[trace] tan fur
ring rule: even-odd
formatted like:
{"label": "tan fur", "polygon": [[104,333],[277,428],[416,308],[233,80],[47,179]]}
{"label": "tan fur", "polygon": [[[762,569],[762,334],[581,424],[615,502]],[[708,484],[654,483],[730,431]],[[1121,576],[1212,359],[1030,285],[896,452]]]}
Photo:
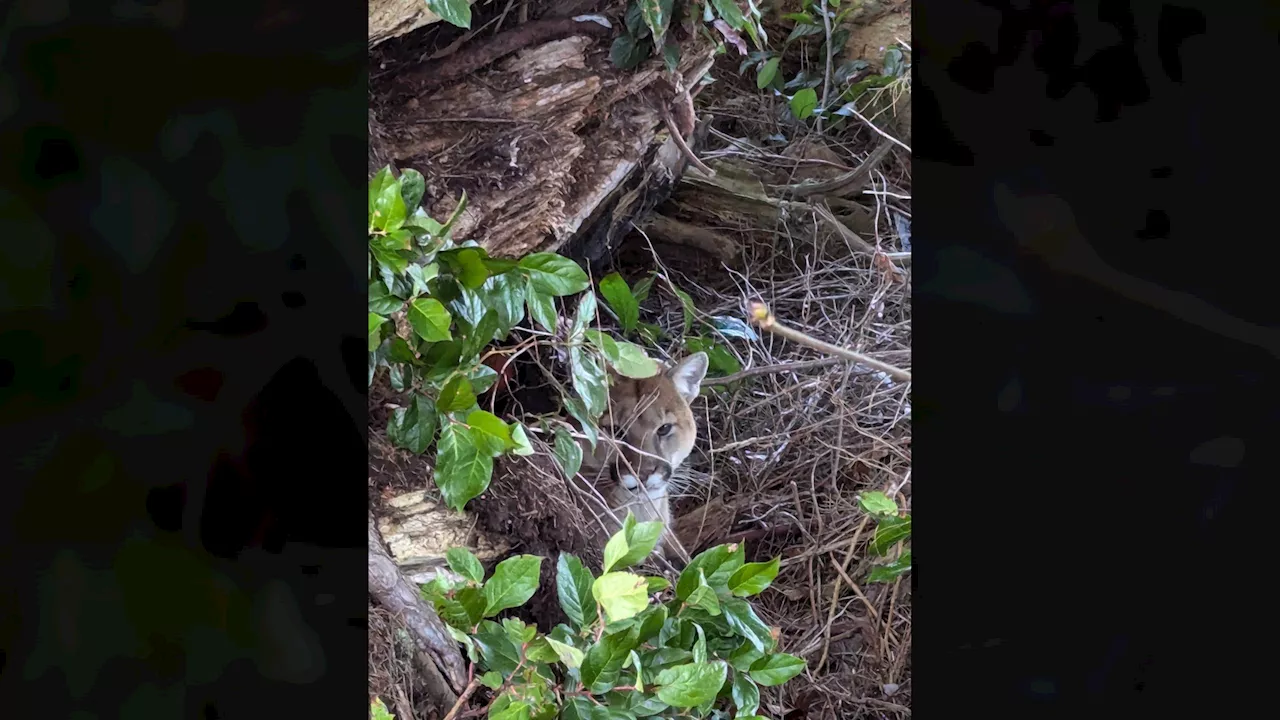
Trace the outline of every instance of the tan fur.
{"label": "tan fur", "polygon": [[[600,440],[594,452],[587,443],[580,441],[583,449],[582,474],[592,481],[620,521],[631,511],[639,522],[661,520],[670,531],[671,523],[668,484],[673,474],[687,458],[695,445],[697,429],[690,403],[696,397],[707,368],[707,356],[700,352],[689,356],[651,378],[637,379],[613,376],[610,391],[610,408],[600,420]],[[609,438],[622,441],[614,444]]]}

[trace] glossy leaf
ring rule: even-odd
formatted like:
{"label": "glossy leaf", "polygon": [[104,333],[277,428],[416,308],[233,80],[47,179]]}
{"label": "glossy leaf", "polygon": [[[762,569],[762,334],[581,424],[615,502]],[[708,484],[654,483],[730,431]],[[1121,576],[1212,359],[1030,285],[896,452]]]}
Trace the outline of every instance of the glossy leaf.
{"label": "glossy leaf", "polygon": [[728,667],[724,660],[708,663],[692,663],[662,670],[655,679],[654,684],[659,686],[656,693],[659,699],[673,707],[682,708],[695,707],[714,699],[726,680]]}
{"label": "glossy leaf", "polygon": [[528,438],[523,426],[518,422],[512,422],[509,428],[511,439],[511,453],[518,456],[528,456],[536,453]]}
{"label": "glossy leaf", "polygon": [[470,29],[472,16],[469,0],[426,0],[428,8],[442,19],[458,27]]}
{"label": "glossy leaf", "polygon": [[773,637],[769,627],[759,618],[749,604],[744,600],[736,598],[729,598],[724,600],[721,607],[725,618],[732,629],[737,633],[752,643],[755,648],[761,652],[771,652],[776,645],[776,641]]}
{"label": "glossy leaf", "polygon": [[433,298],[417,298],[410,303],[406,318],[417,335],[427,342],[433,342],[446,341],[452,339],[450,328],[452,318],[448,310],[437,300]]}
{"label": "glossy leaf", "polygon": [[556,427],[553,450],[554,456],[567,479],[572,479],[580,469],[583,456],[582,447],[561,427]]}
{"label": "glossy leaf", "polygon": [[608,622],[615,622],[635,616],[648,606],[647,583],[642,577],[630,573],[620,572],[607,572],[595,580],[592,586],[592,594],[596,602],[602,606]]}
{"label": "glossy leaf", "polygon": [[586,410],[592,418],[599,417],[607,407],[608,397],[608,384],[607,377],[596,358],[580,346],[572,346],[569,351],[570,357],[571,381],[574,389],[582,401]]}
{"label": "glossy leaf", "polygon": [[607,305],[618,319],[624,333],[634,332],[639,319],[639,304],[630,287],[620,274],[615,272],[609,274],[599,282],[599,290]]}
{"label": "glossy leaf", "polygon": [[387,321],[387,319],[373,312],[368,312],[368,351],[372,352],[378,348],[381,343],[381,328]]}
{"label": "glossy leaf", "polygon": [[548,637],[547,640],[551,647],[557,654],[559,659],[566,667],[573,668],[579,668],[584,658],[584,653],[576,648],[557,641]]}
{"label": "glossy leaf", "polygon": [[592,574],[577,557],[561,552],[557,564],[557,594],[561,608],[575,628],[584,628],[596,619],[596,604],[592,591],[592,587],[595,579]]}
{"label": "glossy leaf", "polygon": [[452,571],[476,583],[484,583],[484,572],[483,567],[478,558],[467,548],[459,547],[453,547],[446,552],[446,561]]}
{"label": "glossy leaf", "polygon": [[896,560],[873,568],[868,576],[868,582],[875,583],[891,582],[907,572],[911,570],[911,551],[907,550]]}
{"label": "glossy leaf", "polygon": [[426,451],[434,439],[436,428],[436,410],[431,398],[419,394],[415,395],[409,407],[396,409],[389,420],[387,427],[388,438],[394,446],[408,450],[415,454],[421,454]]}
{"label": "glossy leaf", "polygon": [[529,600],[537,589],[542,558],[534,555],[519,555],[502,561],[495,568],[492,576],[485,584],[483,590],[486,601],[484,617],[491,617],[503,610],[522,605]]}
{"label": "glossy leaf", "polygon": [[780,558],[776,557],[770,561],[763,563],[746,563],[733,573],[728,582],[728,587],[731,593],[738,597],[748,597],[758,594],[768,587],[778,574],[780,566]]}
{"label": "glossy leaf", "polygon": [[569,259],[554,253],[543,252],[530,254],[519,261],[519,268],[525,272],[533,287],[540,293],[556,297],[578,293],[590,287],[588,276],[578,264]]}
{"label": "glossy leaf", "polygon": [[897,504],[882,491],[870,491],[859,495],[858,500],[859,504],[863,511],[871,515],[880,516],[896,516],[898,512]]}
{"label": "glossy leaf", "polygon": [[469,409],[476,405],[476,398],[468,379],[461,375],[454,375],[445,385],[440,392],[437,401],[438,412],[445,413],[456,412]]}
{"label": "glossy leaf", "polygon": [[608,572],[615,569],[629,567],[644,560],[654,549],[663,531],[663,523],[659,521],[637,522],[632,512],[628,511],[621,530],[614,534],[606,544],[604,552],[604,570]]}
{"label": "glossy leaf", "polygon": [[503,421],[491,413],[481,410],[475,410],[468,414],[466,424],[471,427],[472,435],[480,449],[494,457],[501,455],[513,444],[510,432],[510,427]]}
{"label": "glossy leaf", "polygon": [[801,120],[806,119],[812,115],[817,106],[818,99],[816,92],[813,88],[803,88],[794,95],[790,101],[790,108],[794,117]]}
{"label": "glossy leaf", "polygon": [[760,693],[757,685],[747,674],[734,671],[731,692],[731,697],[735,705],[737,717],[741,717],[752,714],[759,708]]}
{"label": "glossy leaf", "polygon": [[871,544],[871,549],[876,555],[884,556],[898,542],[909,538],[911,533],[911,517],[908,515],[904,517],[884,517],[879,520]]}
{"label": "glossy leaf", "polygon": [[784,653],[777,653],[765,657],[754,663],[748,674],[759,686],[770,687],[780,685],[804,671],[806,664],[804,660],[796,656]]}
{"label": "glossy leaf", "polygon": [[478,449],[469,429],[465,426],[449,422],[442,428],[439,439],[435,471],[435,481],[448,507],[460,512],[467,502],[483,493],[491,479],[493,468],[492,456]]}
{"label": "glossy leaf", "polygon": [[368,284],[368,312],[388,316],[404,307],[404,300],[390,294],[382,283],[375,281]]}
{"label": "glossy leaf", "polygon": [[553,297],[539,292],[531,284],[526,290],[526,300],[529,315],[544,329],[549,332],[555,332],[558,318]]}
{"label": "glossy leaf", "polygon": [[781,61],[781,57],[773,57],[764,64],[757,73],[756,84],[758,89],[763,89],[771,83],[776,75]]}

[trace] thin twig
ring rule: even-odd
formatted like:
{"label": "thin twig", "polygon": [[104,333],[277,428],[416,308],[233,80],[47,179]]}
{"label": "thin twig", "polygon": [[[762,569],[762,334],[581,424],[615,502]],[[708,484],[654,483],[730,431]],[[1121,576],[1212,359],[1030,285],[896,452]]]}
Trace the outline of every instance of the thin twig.
{"label": "thin twig", "polygon": [[829,343],[787,326],[778,321],[766,305],[757,302],[751,304],[750,313],[754,324],[765,330],[769,331],[791,341],[831,355],[839,356],[881,371],[899,381],[911,382],[911,373],[852,350]]}
{"label": "thin twig", "polygon": [[825,70],[821,100],[821,107],[825,110],[818,115],[816,126],[817,132],[822,133],[824,125],[825,113],[831,81],[834,50],[832,46],[832,30],[830,14],[827,0],[821,0],[821,12],[823,17],[826,42]]}
{"label": "thin twig", "polygon": [[443,720],[453,720],[479,685],[479,679],[473,679],[468,684],[453,706],[444,717]]}
{"label": "thin twig", "polygon": [[768,374],[791,372],[798,372],[828,367],[849,361],[845,358],[839,357],[830,357],[813,360],[775,364],[751,368],[726,376],[704,378],[701,384],[705,386],[726,385],[751,377]]}
{"label": "thin twig", "polygon": [[829,645],[831,641],[831,628],[836,614],[841,587],[841,579],[844,567],[847,567],[853,557],[856,546],[869,520],[870,515],[864,515],[848,547],[845,558],[842,563],[841,571],[833,585],[829,614],[823,633],[824,637],[820,659],[814,669],[815,673],[821,670],[828,656]]}
{"label": "thin twig", "polygon": [[704,164],[693,152],[676,126],[669,110],[665,107],[661,110],[664,122],[676,144],[688,161],[705,174],[712,177],[716,175],[715,171]]}

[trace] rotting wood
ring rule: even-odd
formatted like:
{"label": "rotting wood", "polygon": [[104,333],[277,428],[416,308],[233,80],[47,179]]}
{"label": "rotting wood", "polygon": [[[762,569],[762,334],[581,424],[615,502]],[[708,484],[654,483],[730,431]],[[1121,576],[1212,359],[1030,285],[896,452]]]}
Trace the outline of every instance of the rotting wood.
{"label": "rotting wood", "polygon": [[[368,46],[373,47],[387,40],[407,33],[419,28],[436,23],[441,22],[440,16],[431,11],[424,0],[369,0]],[[468,4],[474,4],[476,0],[468,0]]]}
{"label": "rotting wood", "polygon": [[[697,33],[681,41],[680,80],[670,81],[660,58],[652,58],[634,70],[618,70],[609,59],[608,31],[594,21],[540,20],[515,27],[489,39],[475,38],[430,67],[399,72],[374,86],[377,139],[370,146],[375,163],[419,170],[427,180],[424,209],[436,218],[450,215],[465,191],[469,204],[454,226],[454,239],[476,241],[494,256],[515,257],[535,251],[560,251],[577,259],[575,250],[603,256],[673,190],[687,162],[668,159],[673,140],[663,127],[663,114],[677,98],[664,95],[671,87],[695,87],[710,66],[714,47]],[[510,48],[531,38],[534,44],[509,52]]]}

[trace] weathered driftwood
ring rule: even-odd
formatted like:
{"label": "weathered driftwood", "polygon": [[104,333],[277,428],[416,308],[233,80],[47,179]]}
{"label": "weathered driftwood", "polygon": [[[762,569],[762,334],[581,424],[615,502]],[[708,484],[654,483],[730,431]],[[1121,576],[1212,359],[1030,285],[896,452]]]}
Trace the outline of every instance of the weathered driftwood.
{"label": "weathered driftwood", "polygon": [[[433,217],[449,216],[465,192],[468,206],[454,227],[455,239],[476,241],[494,255],[512,257],[538,250],[559,250],[582,258],[607,254],[598,247],[615,242],[669,194],[687,163],[663,124],[662,110],[677,98],[659,58],[652,58],[635,70],[622,71],[609,60],[610,33],[594,22],[582,22],[580,32],[519,50],[454,81],[433,88],[439,82],[406,70],[372,89],[377,97],[378,147],[373,149],[382,161],[422,172],[428,183],[424,204]],[[684,41],[678,70],[686,86],[693,86],[710,66],[712,47],[696,34]],[[465,46],[455,54],[471,64],[486,52]],[[514,42],[503,35],[473,40],[507,48]],[[435,63],[438,73],[449,76],[449,57]]]}
{"label": "weathered driftwood", "polygon": [[380,605],[393,613],[409,632],[425,661],[417,663],[423,670],[430,694],[437,703],[452,702],[467,684],[465,665],[457,645],[435,612],[422,598],[418,587],[407,581],[385,548],[374,520],[371,514],[368,527],[368,570],[369,590]]}

